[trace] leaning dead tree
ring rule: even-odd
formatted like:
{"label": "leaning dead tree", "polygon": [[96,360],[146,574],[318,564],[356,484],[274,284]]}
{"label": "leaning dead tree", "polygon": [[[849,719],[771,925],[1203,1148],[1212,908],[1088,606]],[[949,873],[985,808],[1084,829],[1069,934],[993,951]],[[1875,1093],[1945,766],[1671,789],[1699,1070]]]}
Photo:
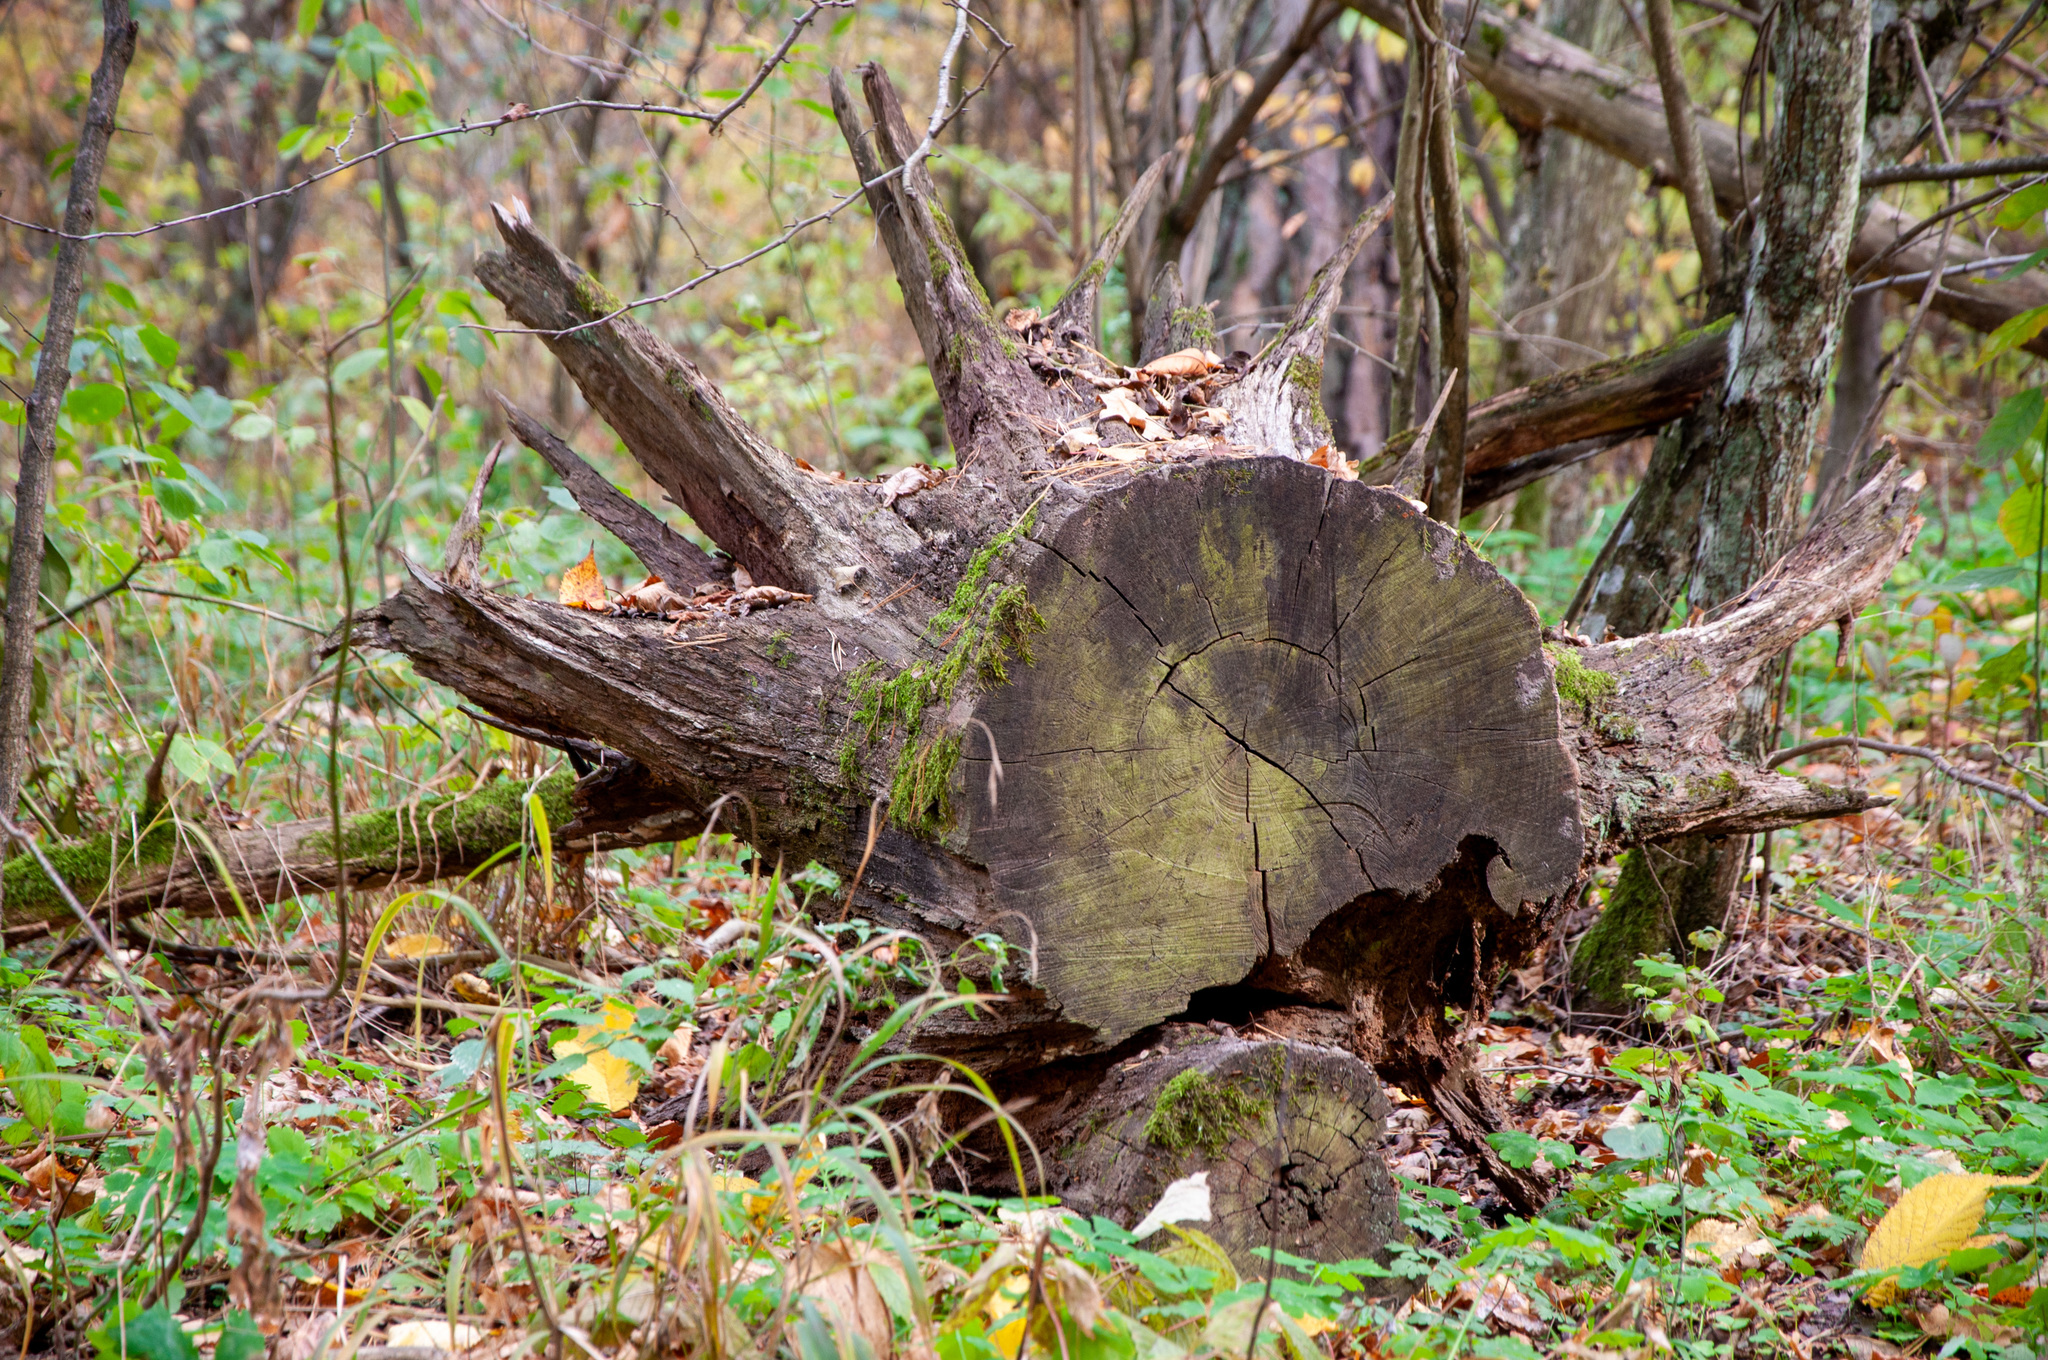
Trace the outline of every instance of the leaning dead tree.
{"label": "leaning dead tree", "polygon": [[[991,934],[1009,942],[1006,1004],[948,1013],[913,1042],[975,1064],[1021,1109],[1061,1193],[1118,1214],[1174,1173],[1210,1167],[1226,1244],[1352,1256],[1378,1248],[1393,1221],[1387,1184],[1344,1151],[1373,1145],[1379,1077],[1424,1093],[1525,1206],[1542,1186],[1492,1158],[1496,1112],[1457,1043],[1457,1014],[1484,1010],[1502,970],[1531,956],[1596,865],[1627,847],[1691,833],[1740,834],[1855,811],[1877,800],[1735,761],[1716,736],[1767,658],[1872,598],[1914,536],[1917,482],[1888,467],[1719,617],[1680,631],[1601,645],[1544,636],[1531,605],[1451,527],[1427,519],[1406,496],[1350,478],[1317,399],[1325,338],[1345,267],[1379,221],[1362,218],[1264,352],[1234,365],[1194,348],[1116,366],[1079,343],[1101,279],[1158,176],[1148,176],[1089,266],[1050,315],[995,315],[963,255],[885,73],[861,69],[864,110],[835,75],[833,102],[940,396],[958,468],[948,474],[860,484],[818,474],[749,430],[710,378],[635,320],[512,205],[495,213],[504,246],[478,273],[514,319],[537,332],[647,473],[730,558],[734,581],[671,580],[679,599],[596,611],[508,597],[421,570],[363,621],[361,642],[397,651],[507,724],[613,752],[583,816],[635,825],[743,798],[764,853],[837,867],[853,881],[848,911],[922,934],[942,957]],[[628,545],[667,544],[652,513],[604,488],[583,509]],[[517,426],[559,469],[574,454],[524,418]],[[772,610],[692,608],[746,587]],[[1531,453],[1503,428],[1501,462]],[[1246,1041],[1216,1037],[1204,1022],[1236,1025]]]}

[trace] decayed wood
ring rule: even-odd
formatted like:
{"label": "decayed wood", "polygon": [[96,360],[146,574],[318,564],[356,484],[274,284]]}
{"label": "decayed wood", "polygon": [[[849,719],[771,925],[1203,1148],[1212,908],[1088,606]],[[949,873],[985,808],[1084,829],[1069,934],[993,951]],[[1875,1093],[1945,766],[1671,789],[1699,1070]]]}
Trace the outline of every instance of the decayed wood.
{"label": "decayed wood", "polygon": [[[394,882],[426,882],[469,873],[532,835],[524,799],[537,794],[548,813],[558,853],[584,853],[596,848],[625,848],[684,835],[702,822],[701,806],[678,802],[635,767],[614,767],[577,780],[560,773],[538,781],[497,780],[465,794],[345,818],[342,837],[350,887],[368,889]],[[55,847],[49,857],[78,900],[97,914],[126,918],[167,909],[202,916],[236,916],[242,908],[330,891],[340,883],[331,820],[320,818],[233,830],[182,827],[165,818],[143,832],[142,840],[104,837]],[[72,913],[33,858],[21,855],[6,865],[5,927],[11,931],[40,922],[69,923]]]}
{"label": "decayed wood", "polygon": [[[1688,640],[1710,664],[1660,668],[1652,655],[1545,645],[1529,603],[1449,529],[1396,494],[1329,474],[1305,459],[1327,438],[1308,371],[1320,356],[1342,266],[1377,222],[1363,218],[1280,338],[1250,364],[1170,380],[1232,416],[1211,435],[1144,446],[1168,464],[1089,459],[1077,478],[1054,446],[1073,421],[1094,422],[1104,386],[1144,380],[1070,344],[1057,325],[1013,330],[991,316],[940,213],[885,76],[863,71],[873,143],[842,83],[834,102],[934,373],[964,471],[916,492],[802,475],[786,457],[745,432],[694,370],[635,322],[543,335],[629,449],[682,498],[712,498],[724,528],[699,525],[749,567],[752,552],[810,586],[820,598],[754,614],[687,624],[505,598],[413,571],[398,594],[361,618],[363,642],[407,655],[500,720],[556,739],[579,738],[631,760],[647,806],[674,815],[731,795],[746,805],[747,837],[784,861],[862,870],[845,911],[918,931],[941,957],[972,956],[972,937],[1001,936],[1009,1002],[930,1023],[915,1046],[968,1062],[1021,1092],[1056,1062],[1070,1102],[1113,1080],[1117,1062],[1201,1015],[1276,1024],[1311,1016],[1294,1041],[1337,1044],[1428,1096],[1522,1208],[1544,1188],[1500,1162],[1485,1133],[1499,1125],[1445,1014],[1484,1008],[1504,967],[1526,957],[1572,899],[1591,865],[1637,839],[1856,811],[1872,801],[1730,762],[1696,734],[1722,701],[1713,667],[1738,676],[1779,647],[1787,630],[1854,610],[1911,536],[1870,515],[1842,521],[1834,553],[1776,585],[1766,582],[1739,628]],[[1510,394],[1495,424],[1474,422],[1504,466],[1531,454],[1534,424],[1589,437],[1592,406],[1663,400],[1644,373],[1711,370],[1717,342],[1695,336],[1647,365],[1642,360]],[[589,316],[590,281],[513,215],[500,218],[511,252],[483,272],[521,319]],[[1370,1099],[1346,1097],[1344,1120],[1370,1114]]]}
{"label": "decayed wood", "polygon": [[1091,346],[1095,343],[1094,324],[1101,286],[1115,260],[1122,254],[1174,160],[1172,152],[1158,158],[1133,185],[1110,230],[1098,242],[1090,258],[1046,319],[1047,330],[1057,337],[1080,339]]}
{"label": "decayed wood", "polygon": [[526,445],[542,455],[586,514],[632,550],[646,569],[686,595],[694,585],[724,574],[720,562],[667,526],[651,512],[612,485],[554,433],[501,395],[499,401],[513,430]]}
{"label": "decayed wood", "polygon": [[[1618,443],[1656,429],[1693,409],[1726,375],[1730,324],[1725,320],[1697,329],[1645,354],[1590,364],[1499,395],[1471,407],[1467,426],[1466,503],[1479,504],[1517,489],[1539,476]],[[1360,468],[1361,479],[1374,484],[1419,483],[1421,452],[1413,429],[1391,435],[1379,454]]]}
{"label": "decayed wood", "polygon": [[995,317],[923,164],[901,173],[918,142],[904,118],[895,89],[878,62],[858,69],[873,122],[872,133],[865,132],[849,91],[835,69],[829,86],[835,115],[867,192],[867,199],[901,287],[906,312],[918,336],[939,396],[958,465],[1001,480],[1018,476],[1045,441],[1032,419],[1053,430],[1069,411],[1038,382]]}
{"label": "decayed wood", "polygon": [[1351,264],[1368,239],[1389,217],[1395,201],[1390,196],[1363,211],[1334,254],[1317,272],[1277,338],[1263,350],[1249,374],[1223,393],[1221,404],[1232,413],[1232,442],[1251,451],[1286,453],[1313,450],[1331,442],[1331,427],[1322,403],[1324,355],[1332,316],[1342,297],[1343,282]]}
{"label": "decayed wood", "polygon": [[477,275],[519,323],[536,329],[595,409],[618,434],[637,461],[711,539],[749,570],[756,582],[814,594],[831,608],[842,590],[875,573],[877,560],[893,551],[916,552],[916,537],[828,479],[809,476],[752,430],[696,366],[629,315],[616,315],[620,302],[537,232],[522,205],[492,208],[506,251],[479,260]]}
{"label": "decayed wood", "polygon": [[1249,1277],[1267,1269],[1260,1252],[1272,1248],[1314,1261],[1385,1258],[1385,1248],[1402,1235],[1398,1199],[1379,1146],[1389,1107],[1371,1068],[1341,1047],[1282,1040],[1247,1041],[1200,1026],[1166,1026],[1145,1051],[1117,1065],[1085,1097],[1058,1089],[1022,1113],[1027,1127],[1083,1131],[1052,1165],[1052,1187],[1075,1212],[1105,1215],[1130,1228],[1173,1180],[1206,1170],[1213,1219],[1197,1226],[1224,1247]]}
{"label": "decayed wood", "polygon": [[1786,777],[1729,757],[1722,733],[1738,709],[1738,697],[1768,663],[1799,638],[1841,617],[1852,617],[1877,593],[1911,545],[1922,522],[1913,510],[1925,478],[1892,462],[1837,512],[1814,526],[1779,563],[1721,613],[1702,624],[1591,646],[1553,648],[1553,661],[1564,670],[1589,672],[1605,679],[1566,675],[1559,690],[1577,697],[1568,701],[1567,725],[1576,728],[1577,764],[1591,841],[1603,857],[1633,844],[1668,840],[1684,834],[1731,835],[1765,830],[1805,816],[1832,816],[1883,801]]}

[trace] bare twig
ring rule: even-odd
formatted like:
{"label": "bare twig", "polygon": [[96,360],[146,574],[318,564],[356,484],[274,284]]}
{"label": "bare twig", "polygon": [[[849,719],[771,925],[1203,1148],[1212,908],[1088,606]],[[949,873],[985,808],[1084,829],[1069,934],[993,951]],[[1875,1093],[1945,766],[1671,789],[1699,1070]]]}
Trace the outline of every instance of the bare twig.
{"label": "bare twig", "polygon": [[1766,768],[1775,768],[1790,761],[1823,750],[1842,748],[1873,750],[1888,754],[1911,757],[1928,761],[1941,773],[1959,782],[2020,803],[2037,816],[2048,817],[2048,806],[2033,797],[2024,790],[1960,768],[1937,753],[1917,747],[1854,736],[1842,736],[1820,739],[1774,752],[1765,761]]}
{"label": "bare twig", "polygon": [[94,74],[71,169],[64,225],[67,238],[58,250],[33,389],[27,405],[25,431],[14,494],[15,509],[6,600],[5,653],[0,658],[0,816],[11,816],[17,804],[28,752],[41,567],[44,557],[44,520],[53,464],[56,422],[70,378],[69,358],[89,252],[82,239],[91,229],[99,202],[99,186],[127,70],[135,52],[138,28],[130,16],[128,0],[103,0],[103,53]]}

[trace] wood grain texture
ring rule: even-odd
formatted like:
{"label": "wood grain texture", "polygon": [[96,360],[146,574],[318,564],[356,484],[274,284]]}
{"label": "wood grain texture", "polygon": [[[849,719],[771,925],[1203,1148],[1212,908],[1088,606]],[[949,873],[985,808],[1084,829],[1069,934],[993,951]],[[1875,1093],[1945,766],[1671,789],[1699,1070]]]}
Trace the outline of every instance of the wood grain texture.
{"label": "wood grain texture", "polygon": [[1034,644],[1035,661],[977,707],[1004,762],[1000,802],[988,805],[986,751],[971,745],[960,776],[967,853],[987,866],[997,905],[1032,923],[1044,985],[1072,1018],[1114,1040],[1183,1010],[1196,991],[1240,982],[1263,956],[1293,954],[1331,913],[1371,893],[1423,898],[1469,843],[1481,844],[1497,909],[1509,915],[1559,896],[1575,882],[1582,853],[1575,774],[1564,750],[1533,609],[1452,533],[1391,493],[1340,481],[1290,459],[1259,459],[1145,477],[1083,506],[1047,535],[1026,582],[1049,628]]}
{"label": "wood grain texture", "polygon": [[1143,1053],[1114,1067],[1086,1101],[1058,1113],[1061,1124],[1086,1131],[1057,1163],[1054,1185],[1068,1208],[1133,1226],[1174,1179],[1206,1170],[1214,1220],[1192,1224],[1222,1245],[1247,1279],[1265,1275],[1268,1266],[1254,1251],[1271,1247],[1316,1261],[1387,1257],[1385,1248],[1402,1234],[1396,1193],[1379,1147],[1389,1107],[1372,1068],[1342,1049],[1288,1041],[1250,1042],[1198,1026],[1172,1025]]}

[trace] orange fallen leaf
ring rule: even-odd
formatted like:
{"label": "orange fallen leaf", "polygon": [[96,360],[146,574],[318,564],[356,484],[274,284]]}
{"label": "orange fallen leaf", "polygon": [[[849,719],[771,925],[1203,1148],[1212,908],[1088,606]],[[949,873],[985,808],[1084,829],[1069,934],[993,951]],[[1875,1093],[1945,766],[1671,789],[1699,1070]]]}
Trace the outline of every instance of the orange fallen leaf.
{"label": "orange fallen leaf", "polygon": [[1156,376],[1193,377],[1203,376],[1220,365],[1221,357],[1200,348],[1189,348],[1157,358],[1142,366],[1141,372]]}
{"label": "orange fallen leaf", "polygon": [[563,575],[558,594],[558,602],[565,606],[603,611],[608,607],[606,588],[596,563],[593,549],[585,559]]}

